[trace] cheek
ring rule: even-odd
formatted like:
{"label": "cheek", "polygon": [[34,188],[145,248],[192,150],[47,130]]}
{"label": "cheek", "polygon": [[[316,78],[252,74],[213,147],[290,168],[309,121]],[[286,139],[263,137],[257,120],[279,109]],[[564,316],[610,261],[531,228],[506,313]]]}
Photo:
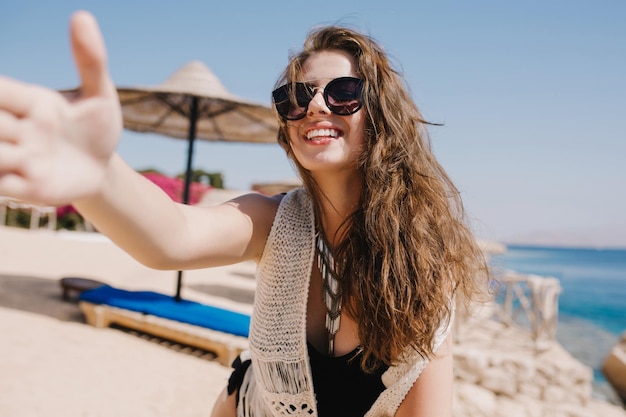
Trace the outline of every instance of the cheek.
{"label": "cheek", "polygon": [[298,138],[299,134],[298,135],[298,130],[297,126],[292,125],[288,125],[287,129],[287,133],[288,139],[290,143],[293,143],[294,140]]}

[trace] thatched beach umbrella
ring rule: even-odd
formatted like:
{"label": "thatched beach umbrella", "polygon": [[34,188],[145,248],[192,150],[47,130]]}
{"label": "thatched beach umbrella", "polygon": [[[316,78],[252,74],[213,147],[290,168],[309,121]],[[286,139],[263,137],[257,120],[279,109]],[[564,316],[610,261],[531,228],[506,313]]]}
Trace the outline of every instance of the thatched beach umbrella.
{"label": "thatched beach umbrella", "polygon": [[[270,107],[235,96],[229,92],[207,66],[198,61],[191,61],[173,74],[165,82],[153,87],[118,87],[117,91],[122,108],[124,128],[132,131],[162,134],[169,137],[188,140],[188,152],[186,172],[186,191],[190,182],[195,140],[260,143],[276,143],[278,124],[273,111]],[[187,190],[183,201],[188,202]]]}

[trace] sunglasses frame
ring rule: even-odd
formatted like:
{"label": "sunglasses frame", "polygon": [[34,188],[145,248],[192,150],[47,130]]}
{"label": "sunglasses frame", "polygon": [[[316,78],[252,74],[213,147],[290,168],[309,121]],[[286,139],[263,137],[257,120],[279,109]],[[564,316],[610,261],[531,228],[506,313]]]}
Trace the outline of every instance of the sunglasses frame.
{"label": "sunglasses frame", "polygon": [[[343,116],[347,116],[355,113],[360,110],[363,105],[363,98],[362,100],[364,80],[353,77],[338,77],[327,83],[325,87],[319,87],[313,88],[310,83],[300,82],[286,84],[274,90],[272,94],[274,105],[279,115],[286,120],[299,120],[305,117],[307,113],[309,104],[320,89],[322,89],[325,103],[329,110],[334,114]],[[358,105],[354,108],[347,112],[339,112],[338,109],[347,107],[335,105],[329,102],[329,97],[334,98],[332,92],[332,87],[343,81],[350,81],[356,83],[355,97],[353,100],[357,101]],[[298,106],[303,109],[302,113],[295,117],[289,116],[289,112],[282,112],[279,107],[288,101],[290,108],[294,105],[291,91],[292,85],[295,88],[302,87],[307,94],[308,100],[305,106]],[[298,98],[298,93],[296,90],[296,105]]]}

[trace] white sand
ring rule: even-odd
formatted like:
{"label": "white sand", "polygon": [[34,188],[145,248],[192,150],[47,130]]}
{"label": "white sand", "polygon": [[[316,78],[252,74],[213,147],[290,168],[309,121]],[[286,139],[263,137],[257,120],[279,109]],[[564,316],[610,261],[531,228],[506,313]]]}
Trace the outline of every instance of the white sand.
{"label": "white sand", "polygon": [[[86,324],[75,302],[62,301],[58,279],[64,276],[80,276],[98,279],[121,288],[154,290],[172,294],[175,287],[176,273],[171,271],[156,271],[143,267],[107,240],[96,235],[64,232],[31,231],[0,226],[0,417],[60,416],[69,417],[158,416],[169,417],[208,416],[217,393],[224,387],[230,371],[216,362],[195,357],[115,329],[96,329]],[[246,263],[223,268],[185,272],[183,297],[224,306],[244,312],[250,312],[249,297],[254,287],[254,265]]]}

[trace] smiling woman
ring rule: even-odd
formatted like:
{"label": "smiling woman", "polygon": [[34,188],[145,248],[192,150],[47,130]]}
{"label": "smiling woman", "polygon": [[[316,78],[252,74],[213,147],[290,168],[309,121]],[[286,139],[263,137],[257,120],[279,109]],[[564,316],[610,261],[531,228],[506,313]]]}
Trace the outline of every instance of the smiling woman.
{"label": "smiling woman", "polygon": [[279,123],[278,141],[299,171],[304,186],[273,197],[251,192],[221,204],[200,207],[176,203],[159,187],[130,168],[114,151],[121,132],[120,107],[112,80],[107,72],[105,47],[94,17],[82,11],[73,15],[71,27],[72,45],[82,85],[71,101],[50,90],[0,77],[0,194],[53,204],[73,204],[95,227],[135,258],[150,268],[179,270],[210,267],[252,260],[257,263],[257,287],[249,335],[250,348],[234,362],[235,370],[213,410],[213,416],[422,416],[451,416],[452,374],[451,327],[456,306],[474,299],[485,290],[485,261],[465,222],[458,192],[430,150],[425,122],[379,43],[349,28],[331,26],[315,29],[306,40],[302,52],[291,58],[273,95]]}
{"label": "smiling woman", "polygon": [[[409,97],[397,73],[391,69],[383,52],[374,41],[346,28],[330,27],[311,32],[303,52],[292,59],[272,97],[282,122],[278,140],[298,168],[311,202],[289,193],[282,201],[263,257],[280,259],[279,265],[307,265],[308,251],[289,254],[273,249],[273,241],[297,243],[294,238],[280,235],[283,220],[311,216],[312,230],[292,231],[315,240],[317,257],[310,280],[290,289],[306,299],[306,309],[281,302],[285,310],[297,312],[298,321],[286,325],[261,314],[264,304],[274,305],[284,286],[277,271],[267,272],[269,285],[257,294],[257,322],[251,328],[251,368],[242,360],[222,404],[218,404],[214,416],[237,401],[239,415],[253,415],[265,406],[305,415],[314,408],[322,415],[451,415],[451,366],[448,333],[453,311],[451,301],[454,292],[466,301],[480,292],[480,272],[485,265],[460,215],[462,208],[455,189],[430,152],[422,118]],[[279,354],[267,345],[268,339],[283,347],[279,334],[289,334],[289,328],[306,328],[305,346],[285,340],[294,350],[281,348]],[[259,278],[264,280],[265,264],[261,261]],[[277,386],[276,373],[285,374]],[[307,370],[306,357],[310,357],[310,374]],[[326,360],[318,361],[319,351]]]}

